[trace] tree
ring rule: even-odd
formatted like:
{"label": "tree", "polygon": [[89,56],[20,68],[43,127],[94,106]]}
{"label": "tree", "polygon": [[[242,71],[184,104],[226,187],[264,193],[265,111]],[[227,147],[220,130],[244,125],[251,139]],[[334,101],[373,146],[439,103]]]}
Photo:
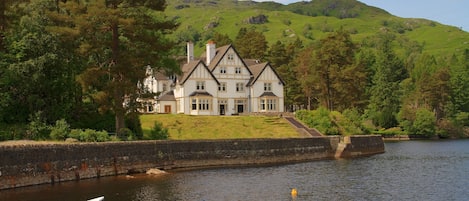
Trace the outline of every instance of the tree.
{"label": "tree", "polygon": [[233,43],[233,42],[229,37],[227,34],[223,34],[216,32],[215,32],[213,36],[213,42],[214,40],[216,44],[221,47],[222,46],[228,45]]}
{"label": "tree", "polygon": [[356,106],[358,103],[363,101],[362,95],[365,89],[367,76],[365,66],[355,61],[355,55],[358,49],[351,39],[349,34],[342,29],[329,35],[320,41],[317,49],[309,56],[313,58],[310,62],[311,70],[311,77],[313,88],[317,91],[314,96],[319,100],[320,104],[330,110],[343,110],[347,108]]}
{"label": "tree", "polygon": [[257,30],[252,29],[248,30],[245,28],[241,28],[234,42],[235,45],[241,57],[246,58],[259,59],[259,60],[263,59],[268,48],[268,45],[265,36],[260,32],[255,31]]}
{"label": "tree", "polygon": [[284,44],[280,41],[277,41],[276,43],[271,46],[267,54],[266,59],[270,62],[273,67],[277,68],[283,65],[287,65],[289,61],[288,59],[289,59],[288,55],[286,53],[286,48]]}
{"label": "tree", "polygon": [[459,60],[455,58],[453,62],[451,62],[452,66],[450,70],[450,76],[451,74],[450,82],[450,86],[451,90],[450,95],[450,103],[449,107],[450,111],[450,115],[453,116],[461,112],[469,112],[469,49],[466,49],[463,53],[462,57]]}
{"label": "tree", "polygon": [[316,79],[316,77],[314,77],[312,65],[313,61],[313,49],[312,47],[308,47],[298,53],[297,56],[294,61],[296,75],[296,79],[297,79],[300,85],[304,95],[306,97],[307,101],[307,109],[311,111],[311,102],[313,95],[313,93],[318,90],[316,89],[314,85],[314,79]]}
{"label": "tree", "polygon": [[373,122],[377,125],[385,128],[389,128],[397,125],[397,121],[396,116],[399,110],[401,96],[400,85],[401,81],[407,78],[407,72],[402,61],[397,57],[392,48],[392,43],[394,39],[394,35],[387,33],[382,33],[377,36],[378,42],[376,46],[376,60],[373,66],[374,74],[372,80],[372,86],[370,89],[370,101],[369,108]]}
{"label": "tree", "polygon": [[290,111],[294,111],[296,109],[294,107],[298,108],[299,105],[304,105],[306,100],[300,83],[297,77],[296,66],[294,60],[297,53],[303,48],[302,41],[298,39],[288,44],[285,44],[280,41],[278,41],[270,47],[266,58],[277,71],[282,79],[285,81],[284,91],[285,99],[285,104],[286,108]]}
{"label": "tree", "polygon": [[8,37],[7,50],[8,64],[2,65],[2,77],[0,84],[2,101],[1,101],[0,117],[4,122],[15,123],[25,123],[33,116],[40,114],[40,118],[47,123],[52,123],[59,119],[64,118],[69,119],[75,102],[76,88],[74,77],[73,58],[65,48],[61,45],[60,41],[55,35],[50,33],[46,30],[49,20],[45,13],[54,6],[49,1],[39,0],[34,0],[24,8],[26,15],[21,17],[19,25],[13,30],[13,34]]}
{"label": "tree", "polygon": [[93,100],[99,103],[101,110],[111,110],[115,113],[116,127],[116,133],[126,127],[124,118],[127,111],[129,102],[126,98],[136,92],[137,82],[145,76],[145,66],[149,65],[164,68],[176,68],[176,62],[170,58],[170,50],[175,44],[166,38],[166,34],[171,33],[177,26],[173,21],[166,19],[163,13],[167,3],[163,0],[94,0],[90,1],[79,0],[75,1],[58,1],[57,13],[50,13],[61,26],[52,28],[64,38],[71,37],[80,42],[76,50],[89,61],[87,68],[78,78],[83,88]]}

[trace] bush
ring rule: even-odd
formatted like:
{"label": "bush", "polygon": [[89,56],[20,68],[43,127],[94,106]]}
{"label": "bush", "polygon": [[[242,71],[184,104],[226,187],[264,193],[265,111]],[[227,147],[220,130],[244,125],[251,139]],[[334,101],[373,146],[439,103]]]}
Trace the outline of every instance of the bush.
{"label": "bush", "polygon": [[428,136],[432,136],[435,135],[436,129],[436,118],[433,112],[423,108],[421,108],[416,111],[416,118],[412,125],[412,129],[411,132],[415,134]]}
{"label": "bush", "polygon": [[461,113],[457,113],[454,118],[454,122],[456,125],[463,126],[469,126],[469,113],[467,112],[459,112]]}
{"label": "bush", "polygon": [[338,128],[336,126],[333,122],[330,116],[330,112],[325,108],[321,107],[316,110],[310,111],[305,110],[301,110],[296,112],[296,117],[311,128],[315,128],[321,132],[327,135],[335,135],[339,134]]}
{"label": "bush", "polygon": [[59,120],[57,120],[54,126],[51,127],[50,138],[54,140],[64,141],[69,135],[70,131],[70,127],[67,122],[63,119]]}
{"label": "bush", "polygon": [[154,140],[165,140],[169,138],[169,136],[168,129],[163,127],[162,123],[156,121],[155,120],[154,125],[151,130],[149,135],[149,139]]}
{"label": "bush", "polygon": [[86,129],[79,134],[79,140],[83,142],[101,142],[108,141],[111,139],[106,131],[98,131],[90,129]]}
{"label": "bush", "polygon": [[122,140],[126,140],[130,141],[132,140],[136,140],[137,138],[132,131],[128,128],[122,128],[122,130],[121,128],[117,134],[117,137]]}
{"label": "bush", "polygon": [[132,132],[135,139],[134,140],[143,138],[143,132],[140,119],[138,114],[136,113],[131,113],[127,115],[126,116],[125,123],[128,129]]}
{"label": "bush", "polygon": [[80,140],[80,134],[84,131],[80,129],[72,129],[70,132],[68,137],[70,138],[74,138],[75,139]]}
{"label": "bush", "polygon": [[41,116],[42,116],[42,112],[38,112],[34,114],[34,115],[30,117],[30,122],[26,131],[26,135],[25,137],[26,139],[35,140],[44,140],[48,138],[49,138],[50,130],[49,126],[47,125]]}

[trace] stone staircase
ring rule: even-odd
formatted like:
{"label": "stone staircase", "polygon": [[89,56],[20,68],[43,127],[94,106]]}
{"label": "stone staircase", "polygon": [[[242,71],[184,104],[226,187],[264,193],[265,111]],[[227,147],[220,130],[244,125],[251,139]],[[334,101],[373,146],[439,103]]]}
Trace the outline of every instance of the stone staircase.
{"label": "stone staircase", "polygon": [[307,127],[300,122],[295,119],[294,117],[293,117],[288,116],[284,117],[288,122],[298,130],[302,131],[307,134],[314,137],[315,136],[322,136],[322,134],[317,130],[316,129]]}

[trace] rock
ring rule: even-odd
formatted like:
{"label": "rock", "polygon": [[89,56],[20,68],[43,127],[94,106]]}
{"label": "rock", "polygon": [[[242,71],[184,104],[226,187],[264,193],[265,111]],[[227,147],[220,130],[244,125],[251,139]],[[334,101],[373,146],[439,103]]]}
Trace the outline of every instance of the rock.
{"label": "rock", "polygon": [[266,15],[261,14],[257,16],[252,16],[245,20],[246,23],[251,24],[263,24],[268,22],[268,19]]}
{"label": "rock", "polygon": [[166,172],[158,169],[156,168],[152,168],[148,170],[147,169],[146,174],[151,175],[157,175],[166,174]]}

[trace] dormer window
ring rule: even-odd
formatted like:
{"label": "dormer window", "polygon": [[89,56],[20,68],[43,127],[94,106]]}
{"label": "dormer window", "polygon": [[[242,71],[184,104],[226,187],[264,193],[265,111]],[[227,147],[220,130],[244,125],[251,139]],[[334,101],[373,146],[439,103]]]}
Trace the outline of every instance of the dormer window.
{"label": "dormer window", "polygon": [[205,82],[203,81],[197,81],[196,84],[196,90],[205,90]]}
{"label": "dormer window", "polygon": [[235,70],[236,75],[237,74],[241,74],[241,67],[236,67]]}

